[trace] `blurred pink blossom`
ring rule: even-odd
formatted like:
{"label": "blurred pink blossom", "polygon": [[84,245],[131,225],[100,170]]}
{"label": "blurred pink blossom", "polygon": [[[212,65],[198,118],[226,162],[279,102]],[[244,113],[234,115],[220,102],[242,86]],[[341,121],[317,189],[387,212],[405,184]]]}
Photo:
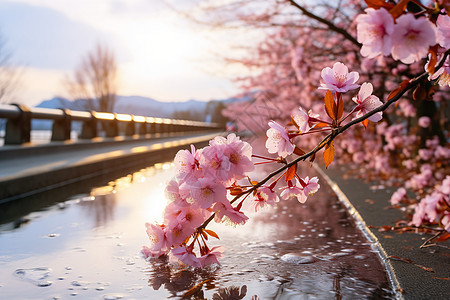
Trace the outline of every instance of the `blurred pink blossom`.
{"label": "blurred pink blossom", "polygon": [[400,203],[401,200],[406,196],[406,192],[405,188],[401,187],[403,188],[399,188],[396,192],[395,191],[391,197],[390,201],[392,205],[394,205]]}
{"label": "blurred pink blossom", "polygon": [[450,18],[447,14],[443,15],[440,14],[437,19],[437,41],[443,48],[448,49],[450,48]]}
{"label": "blurred pink blossom", "polygon": [[420,17],[416,19],[413,14],[408,13],[400,16],[396,20],[396,24],[394,27],[394,31],[392,35],[392,57],[397,60],[399,60],[406,64],[411,64],[418,61],[423,58],[428,54],[428,47],[436,44],[436,28],[426,17]]}
{"label": "blurred pink blossom", "polygon": [[391,15],[387,10],[383,8],[376,10],[372,8],[365,9],[366,14],[361,14],[356,17],[357,29],[357,36],[358,42],[362,43],[361,54],[363,57],[373,58],[380,54],[387,55],[391,54],[392,43],[391,36],[394,29],[394,21]]}
{"label": "blurred pink blossom", "polygon": [[431,119],[430,118],[426,116],[423,116],[418,119],[418,124],[420,127],[427,128],[429,127],[431,123]]}

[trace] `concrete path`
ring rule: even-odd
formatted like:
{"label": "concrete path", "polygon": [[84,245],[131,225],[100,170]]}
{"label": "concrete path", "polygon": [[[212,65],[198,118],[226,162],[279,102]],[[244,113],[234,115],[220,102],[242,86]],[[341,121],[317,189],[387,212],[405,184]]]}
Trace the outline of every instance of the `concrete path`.
{"label": "concrete path", "polygon": [[373,189],[376,183],[366,183],[359,179],[353,178],[346,179],[342,176],[346,173],[344,168],[335,167],[327,170],[318,167],[319,171],[328,182],[341,200],[346,204],[349,211],[355,218],[357,223],[370,239],[377,245],[390,274],[393,285],[398,292],[399,298],[410,299],[450,299],[450,245],[449,241],[439,244],[442,245],[423,248],[419,247],[433,235],[410,232],[401,232],[387,229],[382,226],[394,226],[398,220],[407,219],[399,209],[390,208],[390,197],[396,188]]}
{"label": "concrete path", "polygon": [[205,133],[175,134],[163,135],[141,140],[133,139],[111,140],[91,143],[82,141],[70,144],[56,143],[41,145],[7,146],[0,148],[0,204],[4,203],[47,189],[84,179],[132,165],[144,165],[171,160],[178,150],[188,148],[191,143],[200,146],[206,145],[210,139],[222,133],[220,132],[209,132]]}

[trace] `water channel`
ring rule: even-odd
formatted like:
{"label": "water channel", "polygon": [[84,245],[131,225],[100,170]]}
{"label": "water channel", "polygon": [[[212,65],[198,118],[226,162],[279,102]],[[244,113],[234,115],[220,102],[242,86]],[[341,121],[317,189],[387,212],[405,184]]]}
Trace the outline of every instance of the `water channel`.
{"label": "water channel", "polygon": [[[384,268],[372,246],[358,230],[329,187],[321,180],[321,189],[303,205],[294,200],[282,201],[274,208],[266,208],[256,213],[248,210],[249,223],[236,228],[214,223],[212,229],[220,235],[220,241],[211,241],[211,245],[221,245],[227,249],[220,265],[201,270],[180,268],[158,259],[146,261],[140,253],[141,246],[148,244],[144,223],[159,220],[166,203],[164,196],[165,183],[175,174],[172,163],[162,163],[120,176],[103,183],[93,180],[20,202],[21,209],[10,213],[2,212],[0,220],[0,299],[250,299],[388,299],[393,297]],[[317,176],[312,169],[306,167],[301,176]],[[42,206],[34,206],[43,196],[47,202]],[[253,175],[256,180],[262,176],[261,167]]]}

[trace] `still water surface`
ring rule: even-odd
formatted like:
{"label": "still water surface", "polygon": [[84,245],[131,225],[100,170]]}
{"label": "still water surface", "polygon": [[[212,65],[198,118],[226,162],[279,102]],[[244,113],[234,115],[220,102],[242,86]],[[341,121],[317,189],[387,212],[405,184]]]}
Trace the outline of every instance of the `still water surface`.
{"label": "still water surface", "polygon": [[[365,299],[392,297],[387,278],[383,267],[370,245],[348,217],[345,209],[321,179],[321,190],[302,205],[295,201],[281,201],[277,207],[264,209],[256,213],[248,212],[250,219],[248,223],[237,228],[214,223],[211,228],[219,234],[221,241],[211,241],[211,245],[221,245],[226,247],[225,257],[220,267],[198,270],[178,268],[158,259],[146,261],[140,253],[141,246],[148,244],[144,223],[150,221],[161,220],[161,214],[166,202],[164,195],[165,184],[174,174],[173,164],[167,163],[153,166],[117,179],[104,186],[92,188],[90,193],[74,195],[63,199],[54,199],[55,204],[0,225],[0,299],[155,299],[182,298],[190,290],[194,299]],[[253,175],[257,180],[260,172]],[[309,169],[310,176],[315,174]]]}

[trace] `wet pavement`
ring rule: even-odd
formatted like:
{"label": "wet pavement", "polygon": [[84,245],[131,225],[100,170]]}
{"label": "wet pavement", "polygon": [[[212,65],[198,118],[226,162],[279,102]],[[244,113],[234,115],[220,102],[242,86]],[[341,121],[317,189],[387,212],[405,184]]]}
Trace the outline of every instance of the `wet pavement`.
{"label": "wet pavement", "polygon": [[[202,270],[182,269],[158,259],[146,261],[140,253],[141,246],[148,244],[144,223],[161,219],[161,214],[166,202],[164,195],[165,184],[174,174],[174,167],[169,163],[156,165],[91,188],[85,187],[86,191],[80,194],[79,186],[73,190],[79,194],[64,193],[52,194],[54,202],[26,214],[14,212],[9,217],[3,214],[0,220],[0,299],[163,299],[170,298],[215,299],[352,299],[394,298],[388,279],[374,247],[355,226],[347,211],[323,180],[319,181],[322,188],[303,205],[294,200],[282,201],[274,208],[266,208],[256,213],[248,211],[250,219],[246,225],[235,228],[220,224],[212,224],[211,229],[219,234],[221,241],[211,241],[211,246],[222,245],[226,250],[220,266]],[[301,170],[301,176],[316,176],[314,169]],[[260,168],[251,179],[256,179],[262,173]],[[25,199],[22,206],[34,199]],[[237,297],[227,298],[231,293]]]}
{"label": "wet pavement", "polygon": [[[433,237],[434,233],[429,233],[419,230],[408,229],[411,216],[399,209],[391,206],[389,200],[394,191],[399,187],[392,187],[392,182],[366,181],[356,174],[361,173],[357,167],[345,166],[335,166],[326,170],[322,168],[330,184],[340,197],[342,202],[348,205],[355,214],[356,219],[360,219],[362,227],[381,250],[385,264],[394,276],[394,284],[403,299],[450,299],[450,240],[432,243],[427,247],[420,247],[424,242]],[[398,224],[402,224],[408,230],[403,230]]]}

